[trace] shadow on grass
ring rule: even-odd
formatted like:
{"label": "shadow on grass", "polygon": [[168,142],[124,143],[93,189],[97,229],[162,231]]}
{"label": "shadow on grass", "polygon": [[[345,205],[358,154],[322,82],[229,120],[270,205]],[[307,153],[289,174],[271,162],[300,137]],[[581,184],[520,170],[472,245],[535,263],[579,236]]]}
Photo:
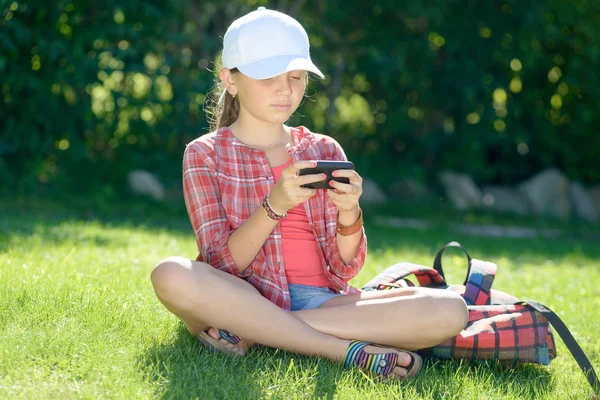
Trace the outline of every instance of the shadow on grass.
{"label": "shadow on grass", "polygon": [[[159,229],[170,233],[183,234],[188,234],[193,242],[193,232],[183,205],[166,205],[162,206],[148,201],[117,203],[112,208],[108,205],[94,202],[92,198],[88,205],[81,205],[84,201],[63,204],[58,202],[24,198],[0,199],[0,252],[7,251],[13,241],[20,238],[27,238],[36,234],[41,234],[47,245],[57,245],[65,242],[76,243],[89,243],[94,246],[103,247],[122,244],[109,235],[84,233],[72,225],[90,222],[96,222],[109,228],[136,228]],[[68,226],[63,229],[62,225]]]}
{"label": "shadow on grass", "polygon": [[[350,372],[328,361],[262,347],[254,347],[242,358],[223,355],[208,351],[180,324],[174,340],[168,343],[155,344],[137,361],[145,380],[152,383],[157,397],[168,399],[188,398],[209,399],[238,398],[243,399],[306,397],[332,399],[336,397],[339,384],[362,387],[366,378],[358,371]],[[495,362],[478,362],[426,359],[419,377],[409,382],[390,381],[377,383],[379,393],[386,392],[393,397],[412,392],[423,398],[460,398],[460,394],[472,390],[473,385],[481,386],[481,393],[516,393],[522,398],[536,398],[554,390],[550,372],[543,366],[528,364],[515,369],[508,369]]]}
{"label": "shadow on grass", "polygon": [[298,385],[298,390],[305,390],[307,384],[314,386],[314,398],[333,399],[336,391],[336,382],[341,374],[326,361],[268,348],[256,346],[248,351],[245,357],[234,357],[208,351],[180,324],[174,342],[155,344],[138,360],[141,372],[146,380],[153,383],[156,388],[156,395],[165,399],[193,398],[204,399],[224,399],[228,398],[259,399],[267,397],[286,398],[293,390],[293,385]]}
{"label": "shadow on grass", "polygon": [[516,369],[503,368],[498,362],[425,359],[422,371],[416,382],[416,390],[421,396],[429,398],[461,398],[461,393],[472,390],[472,385],[476,385],[480,390],[481,398],[486,398],[496,393],[509,393],[516,394],[521,398],[534,399],[552,391],[554,385],[551,374],[543,365],[526,364]]}
{"label": "shadow on grass", "polygon": [[[183,204],[158,204],[142,198],[108,204],[92,200],[76,199],[68,203],[62,203],[31,198],[16,198],[14,199],[0,199],[0,251],[7,250],[12,235],[30,236],[38,229],[43,230],[51,244],[57,244],[67,240],[89,241],[99,246],[109,245],[111,238],[102,236],[78,238],[69,233],[51,229],[63,223],[96,221],[108,227],[141,227],[188,235],[193,241],[193,232]],[[578,254],[587,257],[600,259],[600,240],[589,239],[596,236],[580,237],[566,225],[562,227],[570,234],[556,239],[532,238],[500,238],[478,237],[452,231],[443,223],[433,229],[423,230],[404,228],[400,229],[376,225],[372,222],[372,214],[380,212],[376,209],[369,213],[365,213],[365,226],[369,242],[369,252],[384,251],[391,248],[401,251],[408,249],[431,255],[432,263],[434,254],[445,244],[454,240],[461,242],[469,251],[473,257],[491,261],[503,257],[510,259],[523,258],[538,258],[544,261],[562,257],[566,254]],[[431,210],[430,218],[435,218],[441,211]],[[381,271],[389,265],[381,265]],[[397,262],[413,260],[397,260]]]}
{"label": "shadow on grass", "polygon": [[[383,252],[389,249],[407,250],[431,255],[431,261],[428,266],[432,267],[435,254],[446,244],[451,241],[458,241],[467,249],[472,257],[483,260],[492,261],[502,258],[516,261],[517,266],[520,262],[540,262],[540,266],[548,267],[552,266],[552,262],[545,261],[563,258],[567,255],[587,258],[600,259],[600,241],[571,237],[553,239],[541,238],[500,238],[472,236],[451,231],[446,228],[421,230],[398,229],[368,224],[366,228],[370,252]],[[459,249],[449,249],[443,254],[463,254]],[[413,260],[398,260],[394,262],[413,262]],[[465,273],[467,265],[465,256]],[[380,266],[384,269],[388,266]],[[577,263],[572,266],[577,267]]]}

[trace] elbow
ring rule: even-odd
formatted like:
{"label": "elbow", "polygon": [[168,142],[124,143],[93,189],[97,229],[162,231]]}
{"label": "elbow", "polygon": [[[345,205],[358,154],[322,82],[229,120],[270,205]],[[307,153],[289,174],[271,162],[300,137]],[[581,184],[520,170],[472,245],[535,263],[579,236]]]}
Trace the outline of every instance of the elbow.
{"label": "elbow", "polygon": [[218,246],[214,246],[208,249],[203,256],[205,256],[204,261],[220,270],[235,276],[243,277],[245,272],[251,263],[243,260],[236,259],[229,249],[227,242],[222,245]]}

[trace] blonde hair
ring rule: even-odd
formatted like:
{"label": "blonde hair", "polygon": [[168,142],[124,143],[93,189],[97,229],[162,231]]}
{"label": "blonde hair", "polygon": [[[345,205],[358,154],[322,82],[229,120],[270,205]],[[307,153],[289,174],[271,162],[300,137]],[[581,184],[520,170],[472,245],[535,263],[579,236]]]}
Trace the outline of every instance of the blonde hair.
{"label": "blonde hair", "polygon": [[[229,126],[238,119],[240,107],[238,99],[233,97],[225,88],[217,75],[216,75],[214,87],[210,91],[207,96],[204,109],[209,125],[210,131],[215,131],[224,126]],[[233,68],[229,70],[233,75],[239,72],[237,68]],[[224,99],[220,99],[222,95]]]}

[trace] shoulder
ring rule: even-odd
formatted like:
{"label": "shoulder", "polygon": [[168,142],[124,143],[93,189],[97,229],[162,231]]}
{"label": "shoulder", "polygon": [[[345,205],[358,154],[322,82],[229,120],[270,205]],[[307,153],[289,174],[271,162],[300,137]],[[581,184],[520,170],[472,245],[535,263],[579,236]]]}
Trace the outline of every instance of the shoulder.
{"label": "shoulder", "polygon": [[303,140],[307,140],[312,148],[322,154],[323,159],[326,159],[344,157],[344,152],[339,142],[330,136],[325,134],[312,132],[307,128],[302,126],[296,128],[301,136]]}
{"label": "shoulder", "polygon": [[184,168],[188,166],[196,166],[199,164],[204,164],[210,167],[215,165],[218,157],[219,147],[222,146],[220,130],[205,134],[195,139],[187,144],[183,155]]}
{"label": "shoulder", "polygon": [[186,145],[185,154],[192,153],[207,153],[214,152],[217,144],[217,139],[218,131],[214,131],[203,135],[197,138],[190,142]]}

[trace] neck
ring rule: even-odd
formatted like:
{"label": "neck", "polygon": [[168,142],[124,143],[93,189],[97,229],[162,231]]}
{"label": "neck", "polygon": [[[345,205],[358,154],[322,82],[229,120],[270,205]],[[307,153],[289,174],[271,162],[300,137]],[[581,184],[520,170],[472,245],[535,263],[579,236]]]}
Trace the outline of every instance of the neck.
{"label": "neck", "polygon": [[290,128],[283,124],[277,123],[274,124],[262,121],[250,121],[241,115],[238,118],[229,128],[235,137],[247,145],[264,151],[282,146],[292,145],[292,141]]}

